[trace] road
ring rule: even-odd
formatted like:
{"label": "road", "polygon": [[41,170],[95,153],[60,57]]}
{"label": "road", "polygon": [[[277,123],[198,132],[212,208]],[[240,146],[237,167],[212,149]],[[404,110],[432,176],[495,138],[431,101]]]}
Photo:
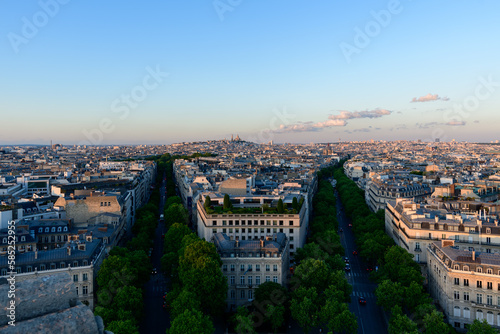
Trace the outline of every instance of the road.
{"label": "road", "polygon": [[[346,277],[353,288],[353,292],[351,296],[351,302],[349,306],[350,310],[356,315],[358,323],[358,334],[387,334],[387,323],[383,309],[376,304],[376,298],[374,292],[377,286],[376,284],[369,280],[369,272],[366,270],[367,266],[357,255],[353,255],[353,251],[357,249],[352,229],[348,224],[352,222],[346,216],[338,194],[336,191],[337,203],[337,216],[339,223],[339,228],[342,228],[344,232],[340,232],[341,242],[345,250],[346,255],[349,259],[351,269],[350,272],[346,272]],[[364,297],[367,302],[365,305],[360,305],[358,301],[358,297]]]}
{"label": "road", "polygon": [[[153,267],[157,269],[158,273],[151,276],[150,281],[145,285],[144,308],[145,315],[139,327],[139,331],[144,334],[157,333],[164,334],[170,323],[170,317],[167,311],[163,309],[163,295],[167,288],[167,280],[161,272],[160,267],[161,265],[160,260],[163,254],[163,241],[161,237],[165,230],[164,222],[159,222],[158,226],[155,233],[155,237],[153,251],[151,256]],[[161,198],[159,208],[159,214],[163,213],[166,196],[165,190],[166,186],[165,177],[160,187],[160,192]]]}

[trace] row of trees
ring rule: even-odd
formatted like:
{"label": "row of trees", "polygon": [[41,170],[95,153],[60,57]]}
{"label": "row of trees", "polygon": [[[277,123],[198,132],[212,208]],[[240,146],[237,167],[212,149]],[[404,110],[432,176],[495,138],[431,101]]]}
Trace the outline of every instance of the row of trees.
{"label": "row of trees", "polygon": [[143,315],[143,286],[149,279],[152,268],[147,252],[152,245],[152,241],[157,223],[157,217],[158,207],[150,201],[148,204],[136,212],[137,220],[133,227],[134,237],[128,242],[126,247],[116,247],[111,250],[108,258],[104,260],[98,273],[97,278],[98,289],[97,294],[97,305],[94,312],[103,318],[107,330],[111,331],[116,334],[138,334],[138,325]]}
{"label": "row of trees", "polygon": [[291,299],[290,308],[292,317],[298,322],[305,332],[316,326],[327,326],[331,332],[357,333],[357,322],[354,314],[349,311],[348,304],[352,290],[345,277],[343,269],[345,265],[342,258],[344,251],[338,233],[338,222],[336,218],[336,201],[331,184],[326,180],[322,179],[324,172],[319,172],[319,179],[318,191],[313,200],[314,216],[310,223],[310,233],[308,241],[304,247],[297,250],[295,257],[298,264],[291,282]]}
{"label": "row of trees", "polygon": [[[433,304],[431,298],[424,290],[423,285],[424,279],[421,273],[420,266],[414,261],[413,256],[404,249],[395,245],[393,241],[385,232],[384,210],[380,210],[376,213],[371,212],[365,202],[363,193],[352,180],[345,175],[340,163],[340,167],[330,168],[325,172],[325,176],[334,176],[337,182],[337,188],[345,209],[345,213],[352,221],[354,234],[359,248],[359,254],[368,262],[379,267],[378,271],[372,273],[372,278],[377,281],[378,286],[375,292],[378,304],[391,314],[389,325],[389,334],[407,333],[411,334],[424,333],[437,333],[442,334],[455,333],[453,327],[445,322],[443,313],[437,310]],[[467,333],[492,333],[484,330],[490,326],[476,320]]]}

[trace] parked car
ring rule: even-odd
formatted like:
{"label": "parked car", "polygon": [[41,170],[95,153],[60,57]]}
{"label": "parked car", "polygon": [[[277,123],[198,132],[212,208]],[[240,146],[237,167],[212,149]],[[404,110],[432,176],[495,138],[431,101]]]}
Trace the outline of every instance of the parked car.
{"label": "parked car", "polygon": [[367,302],[365,298],[363,297],[359,297],[358,300],[359,304],[364,305],[366,305],[366,301]]}

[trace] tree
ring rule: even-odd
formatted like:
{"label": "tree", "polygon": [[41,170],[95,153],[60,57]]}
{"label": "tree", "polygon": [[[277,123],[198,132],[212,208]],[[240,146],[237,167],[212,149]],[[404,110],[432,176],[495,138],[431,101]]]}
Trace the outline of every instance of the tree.
{"label": "tree", "polygon": [[298,265],[295,271],[294,279],[299,281],[301,285],[307,288],[310,287],[315,287],[319,291],[324,291],[330,284],[332,282],[331,277],[331,271],[328,267],[324,261],[310,258],[303,261]]}
{"label": "tree", "polygon": [[291,303],[290,309],[292,316],[298,323],[301,326],[305,333],[308,333],[310,329],[318,324],[318,295],[316,291],[316,288],[312,287],[309,288],[301,287],[295,291]]}
{"label": "tree", "polygon": [[181,314],[186,310],[196,310],[201,311],[201,304],[200,299],[199,301],[200,296],[184,288],[181,293],[175,298],[171,305],[171,312],[172,318],[174,318]]}
{"label": "tree", "polygon": [[[208,310],[212,315],[220,314],[223,310],[225,305],[227,292],[227,279],[222,273],[220,268],[222,264],[220,257],[215,248],[214,244],[199,239],[188,244],[185,248],[179,262],[179,276],[182,283],[185,288],[191,291],[197,291],[198,294],[203,297],[201,301],[203,310]],[[185,236],[182,241],[187,240],[188,236]]]}
{"label": "tree", "polygon": [[254,304],[259,304],[261,305],[270,303],[278,305],[282,305],[285,304],[288,298],[287,293],[287,289],[281,285],[274,282],[270,281],[259,285],[255,291],[255,300]]}
{"label": "tree", "polygon": [[377,298],[377,304],[383,307],[387,311],[392,309],[396,305],[401,307],[403,303],[403,298],[405,291],[404,286],[403,288],[399,282],[393,282],[389,280],[383,280],[378,286],[375,291],[375,294]]}
{"label": "tree", "polygon": [[184,236],[188,235],[193,233],[187,225],[179,223],[174,223],[169,229],[165,235],[164,240],[164,252],[166,253],[173,252],[177,253],[182,247],[182,241]]}
{"label": "tree", "polygon": [[137,288],[133,286],[127,286],[120,288],[114,299],[114,303],[111,307],[117,310],[123,310],[131,312],[135,319],[139,320],[141,318],[143,309],[143,301],[142,290]]}
{"label": "tree", "polygon": [[469,327],[467,334],[497,334],[498,332],[497,330],[492,327],[487,323],[486,318],[481,321],[480,321],[476,319],[474,321]]}
{"label": "tree", "polygon": [[187,309],[181,314],[176,317],[171,323],[170,329],[167,329],[167,334],[213,334],[215,330],[212,322],[208,316],[204,315],[198,310],[191,310]]}
{"label": "tree", "polygon": [[223,204],[223,209],[224,211],[231,210],[232,208],[232,204],[230,200],[230,198],[228,194],[226,194],[224,195]]}
{"label": "tree", "polygon": [[115,334],[139,334],[138,327],[134,324],[133,320],[128,319],[130,320],[119,320],[113,321],[107,325],[106,330],[114,333]]}
{"label": "tree", "polygon": [[284,213],[284,207],[283,200],[281,198],[278,200],[277,207],[277,212],[280,214]]}
{"label": "tree", "polygon": [[419,334],[417,324],[410,319],[402,313],[401,307],[397,306],[394,306],[388,328],[389,334]]}
{"label": "tree", "polygon": [[292,209],[296,211],[294,212],[297,213],[299,212],[299,206],[298,201],[296,197],[293,197],[292,204]]}
{"label": "tree", "polygon": [[182,204],[174,203],[164,210],[165,222],[168,227],[175,223],[179,223],[187,225],[188,221],[188,215],[187,211],[183,206]]}
{"label": "tree", "polygon": [[205,198],[204,206],[205,210],[209,209],[211,205],[211,200],[210,196],[207,195]]}
{"label": "tree", "polygon": [[175,204],[182,204],[182,199],[178,196],[170,196],[166,201],[165,206],[167,209],[170,205]]}
{"label": "tree", "polygon": [[423,320],[424,326],[424,333],[427,334],[447,334],[449,333],[449,329],[448,325],[444,322],[444,318],[443,313],[434,310],[432,313],[425,315]]}
{"label": "tree", "polygon": [[322,307],[321,312],[321,317],[322,321],[327,323],[330,330],[338,332],[345,332],[353,334],[357,332],[358,327],[356,318],[353,313],[349,311],[347,304],[335,299],[327,299],[326,304]]}
{"label": "tree", "polygon": [[269,320],[271,324],[271,326],[274,332],[277,333],[280,327],[284,324],[285,318],[284,319],[285,313],[285,307],[282,305],[267,305],[266,310],[266,316]]}

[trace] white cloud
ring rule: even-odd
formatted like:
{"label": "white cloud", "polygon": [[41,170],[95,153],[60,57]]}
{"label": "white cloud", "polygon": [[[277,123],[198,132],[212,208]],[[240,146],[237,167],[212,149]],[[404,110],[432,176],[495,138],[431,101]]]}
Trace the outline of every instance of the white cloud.
{"label": "white cloud", "polygon": [[280,125],[279,129],[273,131],[277,133],[294,132],[307,132],[318,131],[323,128],[340,127],[344,127],[349,123],[345,120],[365,118],[379,118],[390,114],[393,112],[385,109],[373,109],[375,110],[360,111],[356,111],[352,112],[348,111],[340,111],[340,113],[336,115],[330,115],[326,121],[318,122],[315,123],[310,121],[308,122],[298,122],[294,124],[288,125]]}
{"label": "white cloud", "polygon": [[416,98],[415,96],[411,101],[412,102],[425,102],[441,100],[444,101],[449,101],[449,98],[447,97],[439,97],[439,95],[437,94],[432,94],[428,93],[430,94]]}

